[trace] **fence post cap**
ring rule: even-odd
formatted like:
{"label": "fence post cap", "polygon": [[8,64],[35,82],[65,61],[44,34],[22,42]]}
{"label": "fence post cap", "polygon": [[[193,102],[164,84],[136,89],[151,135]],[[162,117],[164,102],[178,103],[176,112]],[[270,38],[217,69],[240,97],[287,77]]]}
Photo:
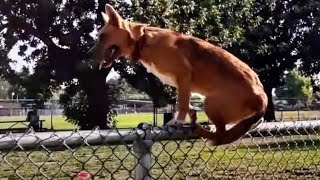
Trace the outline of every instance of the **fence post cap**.
{"label": "fence post cap", "polygon": [[139,123],[137,127],[138,129],[145,130],[149,129],[153,126],[151,124],[147,123]]}
{"label": "fence post cap", "polygon": [[143,130],[145,134],[144,139],[150,139],[151,135],[151,131],[152,125],[148,123],[139,123],[137,127],[139,129]]}

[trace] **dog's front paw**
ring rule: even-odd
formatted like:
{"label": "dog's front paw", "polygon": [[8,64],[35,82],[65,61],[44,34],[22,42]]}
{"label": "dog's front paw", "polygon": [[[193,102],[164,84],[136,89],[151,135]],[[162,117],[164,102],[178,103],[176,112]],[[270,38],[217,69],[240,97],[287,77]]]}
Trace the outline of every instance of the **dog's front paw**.
{"label": "dog's front paw", "polygon": [[167,123],[167,125],[172,126],[182,127],[184,123],[184,121],[175,119],[172,120]]}
{"label": "dog's front paw", "polygon": [[218,143],[216,141],[212,140],[207,140],[205,144],[206,144],[206,146],[210,147],[217,146]]}

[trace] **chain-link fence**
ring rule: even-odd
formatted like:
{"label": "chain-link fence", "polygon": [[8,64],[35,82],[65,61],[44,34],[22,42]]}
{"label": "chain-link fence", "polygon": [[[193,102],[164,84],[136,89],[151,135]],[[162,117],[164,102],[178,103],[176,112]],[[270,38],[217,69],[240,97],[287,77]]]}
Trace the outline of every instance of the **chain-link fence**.
{"label": "chain-link fence", "polygon": [[214,147],[207,147],[204,140],[193,136],[190,127],[175,128],[166,126],[162,127],[152,127],[145,124],[133,129],[120,129],[81,131],[40,132],[35,133],[31,129],[24,133],[8,133],[0,135],[0,173],[1,179],[82,179],[86,176],[92,179],[316,179],[320,178],[320,158],[319,154],[320,146],[319,136],[320,128],[320,120],[311,120],[307,121],[262,123],[239,140],[229,145]]}

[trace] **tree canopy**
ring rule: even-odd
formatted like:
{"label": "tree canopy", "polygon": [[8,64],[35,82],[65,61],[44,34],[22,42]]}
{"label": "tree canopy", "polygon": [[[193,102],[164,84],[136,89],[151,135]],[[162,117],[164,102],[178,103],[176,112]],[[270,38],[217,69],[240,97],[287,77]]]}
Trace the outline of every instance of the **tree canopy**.
{"label": "tree canopy", "polygon": [[275,119],[272,97],[272,89],[280,86],[285,83],[284,75],[285,71],[290,71],[300,64],[300,68],[301,72],[310,76],[319,73],[319,58],[320,52],[316,50],[318,44],[310,40],[310,36],[316,39],[320,38],[319,33],[319,10],[320,6],[319,2],[314,0],[306,1],[302,0],[282,1],[277,1],[255,0],[254,6],[250,11],[254,18],[258,20],[258,24],[247,24],[245,27],[244,40],[227,48],[246,62],[257,71],[263,83],[269,99],[267,113],[265,117],[266,121]]}
{"label": "tree canopy", "polygon": [[310,100],[313,96],[313,92],[312,87],[311,78],[303,76],[300,72],[296,70],[292,70],[287,74],[285,76],[285,81],[286,83],[282,86],[276,89],[276,94],[278,98],[282,99],[287,99],[290,104],[293,105],[300,101],[303,103],[305,103]]}
{"label": "tree canopy", "polygon": [[[79,125],[84,129],[91,129],[95,126],[102,128],[107,128],[107,119],[113,116],[111,110],[116,98],[113,94],[114,90],[106,84],[105,79],[111,69],[98,71],[96,67],[90,63],[87,52],[94,42],[94,38],[91,34],[101,25],[102,21],[100,12],[104,10],[104,4],[110,1],[90,1],[32,0],[19,0],[15,1],[5,1],[0,4],[0,11],[1,39],[1,71],[5,77],[13,84],[25,87],[27,91],[27,98],[33,98],[45,100],[51,97],[53,92],[60,89],[62,84],[66,87],[60,99],[69,120]],[[33,72],[29,72],[27,68],[23,68],[22,72],[14,72],[9,65],[16,60],[8,58],[8,53],[12,50],[14,46],[18,46],[19,50],[18,54],[23,57],[23,61],[30,63],[35,62]]]}
{"label": "tree canopy", "polygon": [[127,82],[124,78],[118,78],[120,79],[113,78],[108,81],[108,84],[112,84],[114,87],[115,88],[119,90],[119,95],[120,95],[119,99],[124,100],[143,100],[150,99],[150,97],[145,93],[134,88],[128,83]]}

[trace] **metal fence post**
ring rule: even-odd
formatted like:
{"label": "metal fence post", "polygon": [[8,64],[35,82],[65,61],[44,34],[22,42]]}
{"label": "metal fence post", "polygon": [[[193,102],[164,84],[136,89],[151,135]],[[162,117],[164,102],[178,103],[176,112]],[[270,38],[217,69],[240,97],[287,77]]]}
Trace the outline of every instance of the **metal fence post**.
{"label": "metal fence post", "polygon": [[144,130],[146,134],[144,135],[146,135],[144,139],[136,139],[133,144],[133,150],[136,156],[136,159],[137,165],[135,168],[135,180],[150,180],[151,178],[149,174],[149,170],[151,169],[152,159],[151,149],[153,144],[153,141],[149,139],[151,130],[151,126],[150,125],[145,123],[138,124],[138,128]]}

